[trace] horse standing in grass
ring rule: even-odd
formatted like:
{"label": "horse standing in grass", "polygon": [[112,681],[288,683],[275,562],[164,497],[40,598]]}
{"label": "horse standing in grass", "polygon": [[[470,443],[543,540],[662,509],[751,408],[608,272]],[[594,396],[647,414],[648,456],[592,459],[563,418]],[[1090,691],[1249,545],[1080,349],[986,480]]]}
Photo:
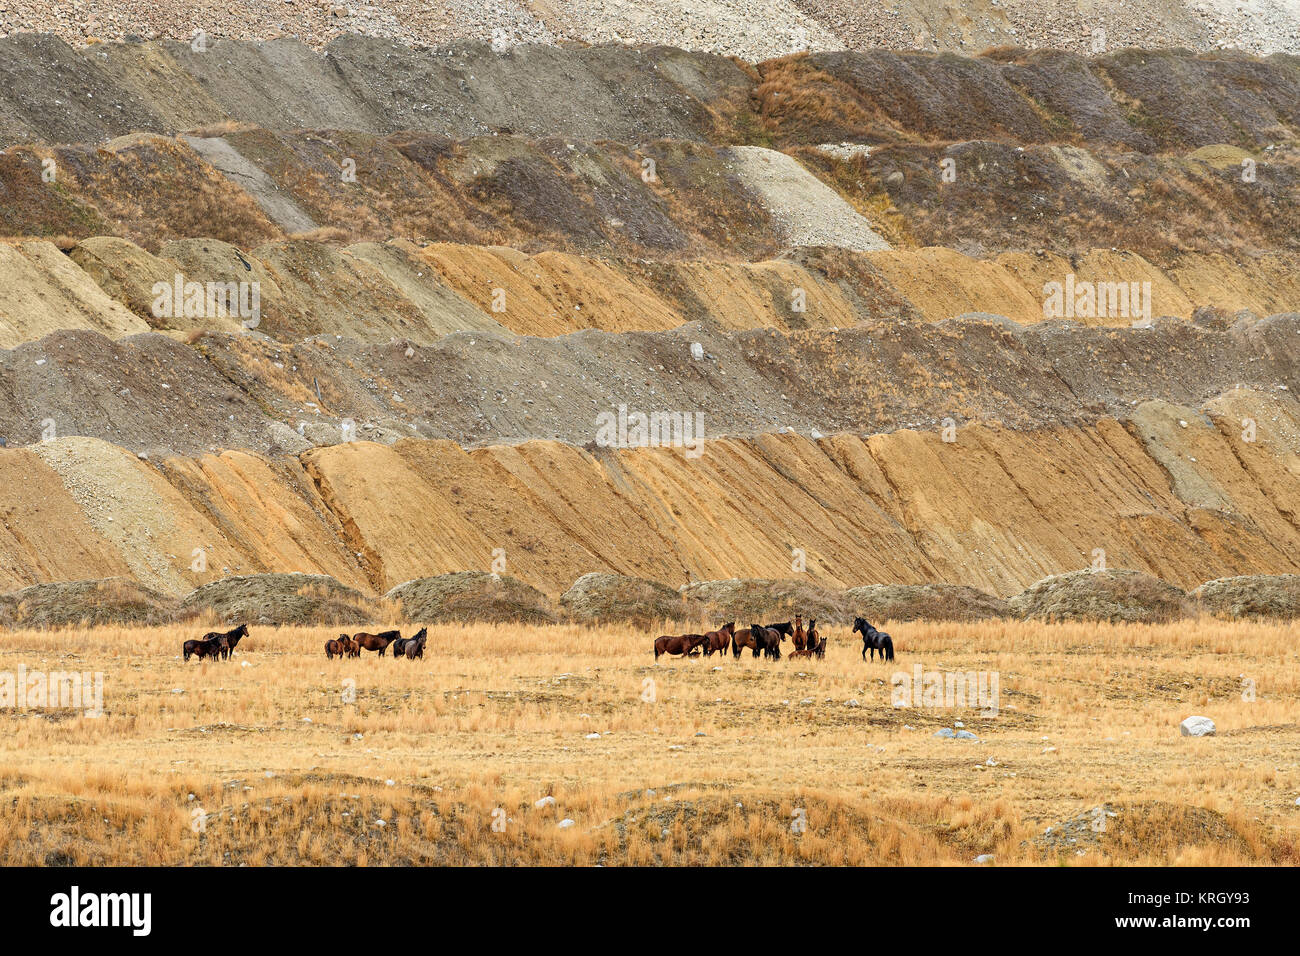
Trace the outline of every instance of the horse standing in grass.
{"label": "horse standing in grass", "polygon": [[700,634],[687,634],[674,636],[664,635],[657,638],[654,642],[654,655],[656,662],[662,654],[670,654],[686,657],[706,642],[705,636]]}
{"label": "horse standing in grass", "polygon": [[783,638],[783,633],[775,628],[752,624],[750,629],[756,646],[756,653],[760,649],[765,657],[774,660],[779,660],[781,656],[780,644]]}
{"label": "horse standing in grass", "polygon": [[355,658],[360,656],[360,647],[348,634],[341,634],[337,640],[338,644],[343,656],[351,658]]}
{"label": "horse standing in grass", "polygon": [[399,637],[391,642],[390,647],[392,651],[392,655],[394,660],[402,659],[405,655],[405,648],[411,639]]}
{"label": "horse standing in grass", "polygon": [[373,634],[364,632],[353,635],[353,641],[362,649],[378,652],[379,656],[384,657],[389,644],[401,637],[400,630],[391,630]]}
{"label": "horse standing in grass", "polygon": [[716,651],[725,656],[731,642],[735,629],[735,622],[728,622],[719,629],[705,634],[704,654],[706,658]]}
{"label": "horse standing in grass", "polygon": [[752,649],[754,657],[758,657],[761,651],[756,643],[752,628],[748,628],[733,632],[732,641],[732,650],[734,658],[739,659],[744,648]]}
{"label": "horse standing in grass", "polygon": [[[211,642],[216,646],[216,650],[222,659],[228,659],[241,639],[248,636],[249,630],[247,624],[242,624],[227,632],[210,632],[203,637],[203,642]],[[225,643],[221,643],[223,638]]]}
{"label": "horse standing in grass", "polygon": [[427,628],[423,628],[411,638],[405,641],[404,646],[404,654],[408,660],[422,659],[427,638]]}
{"label": "horse standing in grass", "polygon": [[342,659],[344,651],[339,640],[330,639],[325,642],[325,649],[328,659],[332,659],[337,656]]}
{"label": "horse standing in grass", "polygon": [[220,653],[220,647],[216,638],[206,638],[195,640],[188,640],[183,643],[183,657],[186,662],[192,656],[196,656],[201,660],[205,658],[217,659]]}
{"label": "horse standing in grass", "polygon": [[791,621],[784,622],[765,625],[766,629],[778,632],[779,640],[784,640],[788,637],[793,639],[794,629]]}
{"label": "horse standing in grass", "polygon": [[827,639],[818,633],[816,627],[816,619],[811,619],[809,625],[807,636],[807,648],[810,654],[815,656],[819,659],[824,659],[827,643]]}
{"label": "horse standing in grass", "polygon": [[871,658],[874,662],[875,651],[880,651],[883,660],[894,661],[894,649],[891,636],[884,632],[879,631],[871,625],[862,617],[857,617],[854,622],[853,633],[861,633],[863,638],[862,660],[867,661],[867,651],[871,650]]}
{"label": "horse standing in grass", "polygon": [[806,633],[803,626],[801,615],[796,615],[794,631],[791,639],[796,652],[804,651],[809,644]]}

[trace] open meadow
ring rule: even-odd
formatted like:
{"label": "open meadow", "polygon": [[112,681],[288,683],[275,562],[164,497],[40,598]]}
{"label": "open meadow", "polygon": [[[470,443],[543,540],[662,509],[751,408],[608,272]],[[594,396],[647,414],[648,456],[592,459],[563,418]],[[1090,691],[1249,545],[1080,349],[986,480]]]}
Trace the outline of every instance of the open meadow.
{"label": "open meadow", "polygon": [[[476,625],[432,627],[424,660],[326,659],[322,646],[337,628],[254,628],[229,661],[181,661],[181,640],[199,635],[171,627],[9,632],[0,637],[0,676],[67,671],[103,673],[103,716],[67,707],[25,709],[11,697],[0,714],[0,863],[101,865],[380,864],[971,864],[979,856],[988,864],[1300,864],[1300,655],[1294,626],[1199,619],[1176,624],[886,623],[899,649],[895,662],[863,662],[846,628],[829,628],[825,660],[749,656],[652,660],[652,633],[619,624],[605,627]],[[919,667],[926,673],[983,675],[991,698],[895,708],[890,675]],[[1178,723],[1193,713],[1215,720],[1215,737],[1182,737]],[[943,728],[973,733],[977,739],[936,737]]]}

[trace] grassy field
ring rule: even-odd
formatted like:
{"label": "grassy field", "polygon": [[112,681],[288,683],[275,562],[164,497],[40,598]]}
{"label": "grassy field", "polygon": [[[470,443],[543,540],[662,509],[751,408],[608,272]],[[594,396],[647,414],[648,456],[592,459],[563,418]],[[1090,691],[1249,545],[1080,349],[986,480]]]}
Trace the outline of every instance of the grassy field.
{"label": "grassy field", "polygon": [[[1293,626],[1202,621],[1166,626],[902,623],[888,626],[900,650],[894,664],[860,662],[858,643],[834,629],[826,660],[652,659],[650,634],[627,628],[472,626],[432,628],[425,660],[326,660],[322,648],[333,628],[255,628],[230,662],[181,662],[181,633],[168,628],[6,633],[0,637],[0,672],[72,670],[104,673],[102,718],[69,709],[0,710],[0,864],[60,864],[957,864],[991,853],[994,864],[1300,864],[1300,655]],[[966,707],[895,708],[891,702],[891,673],[925,671],[997,673],[997,715]],[[1191,714],[1210,716],[1219,728],[1214,738],[1181,738],[1178,723]],[[979,741],[934,737],[959,720]]]}

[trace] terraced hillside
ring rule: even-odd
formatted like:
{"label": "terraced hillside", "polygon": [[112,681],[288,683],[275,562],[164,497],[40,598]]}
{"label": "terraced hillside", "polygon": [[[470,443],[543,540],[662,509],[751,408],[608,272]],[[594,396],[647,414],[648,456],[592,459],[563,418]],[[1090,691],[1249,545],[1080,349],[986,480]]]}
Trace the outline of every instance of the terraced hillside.
{"label": "terraced hillside", "polygon": [[[1298,355],[1300,67],[1292,56],[1126,50],[1097,56],[1001,49],[979,56],[836,48],[756,63],[665,47],[482,44],[421,48],[352,33],[310,46],[290,40],[68,44],[50,35],[0,38],[0,384],[0,592],[45,583],[123,577],[167,597],[234,576],[288,571],[327,575],[371,598],[411,579],[508,563],[510,574],[554,597],[592,570],[668,583],[805,574],[817,586],[948,583],[1007,598],[1046,576],[1105,562],[1192,587],[1211,578],[1300,571]],[[626,436],[630,414],[671,428],[652,442]]]}

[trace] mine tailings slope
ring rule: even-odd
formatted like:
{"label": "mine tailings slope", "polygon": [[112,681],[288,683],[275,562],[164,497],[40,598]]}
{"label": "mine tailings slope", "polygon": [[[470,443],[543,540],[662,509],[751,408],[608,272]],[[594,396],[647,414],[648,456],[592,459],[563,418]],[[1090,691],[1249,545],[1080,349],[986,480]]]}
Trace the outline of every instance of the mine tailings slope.
{"label": "mine tailings slope", "polygon": [[[173,595],[228,574],[286,571],[323,572],[372,594],[423,575],[490,566],[496,549],[504,549],[510,573],[555,595],[586,571],[600,568],[684,585],[689,579],[789,577],[794,548],[804,553],[811,578],[833,585],[946,581],[1009,596],[1048,574],[1089,566],[1101,551],[1108,566],[1139,568],[1186,587],[1229,574],[1300,572],[1300,407],[1292,398],[1239,389],[1196,408],[1144,402],[1127,419],[1019,430],[973,424],[949,434],[906,430],[869,437],[836,435],[815,440],[793,434],[710,440],[695,458],[680,448],[592,449],[539,441],[467,451],[450,441],[351,442],[273,458],[241,452],[146,462],[114,445],[88,438],[56,439],[31,449],[1,449],[0,590],[44,581],[127,575]],[[200,548],[208,569],[192,570]],[[1241,423],[1256,423],[1248,441]]]}

